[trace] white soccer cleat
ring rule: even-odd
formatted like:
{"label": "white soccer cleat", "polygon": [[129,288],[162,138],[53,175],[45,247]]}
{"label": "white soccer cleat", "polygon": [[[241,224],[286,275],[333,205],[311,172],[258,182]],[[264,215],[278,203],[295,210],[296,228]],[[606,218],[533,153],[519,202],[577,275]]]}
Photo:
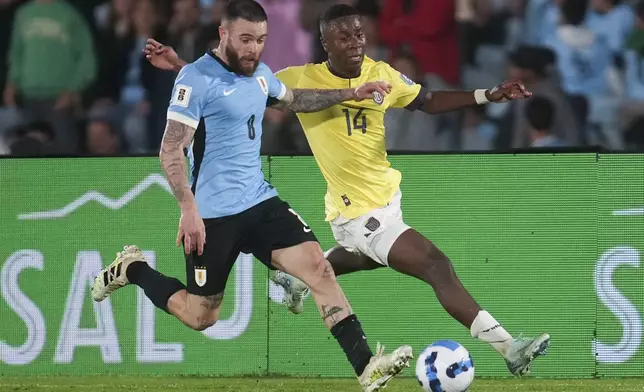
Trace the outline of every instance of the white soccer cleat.
{"label": "white soccer cleat", "polygon": [[378,391],[386,387],[387,383],[394,377],[402,372],[404,368],[410,366],[410,361],[413,357],[413,351],[411,347],[406,345],[399,348],[389,354],[384,355],[384,347],[377,343],[376,355],[372,357],[369,363],[363,372],[358,378],[365,392],[373,392]]}
{"label": "white soccer cleat", "polygon": [[309,287],[302,281],[284,272],[277,270],[270,277],[271,281],[280,286],[284,289],[283,303],[287,306],[288,310],[295,314],[300,314],[303,310],[303,305],[306,298],[310,293]]}
{"label": "white soccer cleat", "polygon": [[529,375],[532,362],[539,356],[545,355],[550,344],[550,334],[544,333],[535,338],[521,338],[513,339],[506,356],[506,363],[508,368],[513,375],[520,377]]}
{"label": "white soccer cleat", "polygon": [[137,261],[146,262],[145,258],[138,247],[132,245],[130,246],[125,246],[122,252],[118,252],[116,258],[109,266],[104,269],[96,276],[91,292],[93,300],[97,302],[101,302],[116,290],[130,284],[126,274],[126,271],[130,264]]}

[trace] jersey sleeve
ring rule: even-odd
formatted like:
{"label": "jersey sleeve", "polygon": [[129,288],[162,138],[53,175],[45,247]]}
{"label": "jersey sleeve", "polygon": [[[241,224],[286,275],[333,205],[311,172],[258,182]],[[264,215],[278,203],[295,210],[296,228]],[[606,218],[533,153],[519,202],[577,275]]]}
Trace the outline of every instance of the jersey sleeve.
{"label": "jersey sleeve", "polygon": [[196,129],[198,126],[203,112],[203,108],[206,100],[208,85],[203,74],[196,69],[191,63],[182,68],[175,81],[171,99],[167,114],[167,119],[176,121]]}
{"label": "jersey sleeve", "polygon": [[278,79],[284,83],[288,88],[293,89],[297,88],[298,83],[301,76],[304,72],[304,66],[295,66],[291,67],[288,67],[282,70],[278,71],[275,75]]}
{"label": "jersey sleeve", "polygon": [[[300,77],[303,72],[304,68],[303,66],[296,66],[294,67],[289,67],[277,72],[273,77],[284,87],[284,93],[286,93],[286,89],[292,89],[296,88],[298,82]],[[279,98],[270,95],[267,103],[268,107],[274,105],[280,101],[283,96]]]}
{"label": "jersey sleeve", "polygon": [[285,97],[287,91],[287,87],[274,75],[272,71],[269,67],[265,65],[265,73],[268,86],[268,91],[269,101],[276,100],[278,101]]}
{"label": "jersey sleeve", "polygon": [[421,85],[416,83],[403,74],[387,64],[385,64],[385,71],[392,86],[391,99],[390,107],[397,108],[405,108],[411,110],[416,110],[420,108],[424,102],[426,91]]}

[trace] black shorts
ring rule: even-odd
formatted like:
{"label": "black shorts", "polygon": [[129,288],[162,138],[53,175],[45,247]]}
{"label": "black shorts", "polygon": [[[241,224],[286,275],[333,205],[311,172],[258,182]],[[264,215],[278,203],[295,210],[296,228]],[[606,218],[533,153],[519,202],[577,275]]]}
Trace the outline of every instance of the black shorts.
{"label": "black shorts", "polygon": [[317,239],[309,227],[289,205],[278,197],[273,197],[241,213],[220,218],[204,219],[206,235],[206,243],[201,257],[195,251],[186,256],[187,289],[189,293],[201,296],[215,295],[224,291],[228,277],[236,260],[241,252],[253,255],[271,269],[275,269],[271,263],[271,255],[273,250],[286,248]]}

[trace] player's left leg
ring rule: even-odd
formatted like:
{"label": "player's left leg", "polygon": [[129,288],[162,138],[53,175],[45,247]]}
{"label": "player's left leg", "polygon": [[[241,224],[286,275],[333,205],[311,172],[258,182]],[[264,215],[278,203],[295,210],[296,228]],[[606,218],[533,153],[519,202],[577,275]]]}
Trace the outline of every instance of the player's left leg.
{"label": "player's left leg", "polygon": [[470,330],[472,336],[488,343],[505,358],[509,369],[513,374],[520,376],[528,374],[530,370],[530,365],[535,358],[545,353],[550,341],[549,334],[543,334],[536,338],[525,338],[515,339],[486,311],[481,308],[460,281],[455,272],[452,264],[448,257],[430,241],[413,229],[408,229],[396,239],[388,254],[388,263],[391,268],[406,275],[412,276],[429,284],[433,289],[439,301],[445,310],[455,319]]}
{"label": "player's left leg", "polygon": [[412,349],[408,346],[401,347],[386,355],[380,347],[374,356],[369,346],[357,316],[353,312],[342,290],[336,280],[331,266],[324,258],[323,253],[315,236],[303,220],[283,201],[275,198],[265,202],[264,212],[249,217],[248,243],[244,247],[245,251],[251,251],[256,257],[270,268],[277,268],[297,278],[309,287],[323,320],[345,353],[365,391],[377,391],[384,387],[388,381],[407,367],[412,356]]}
{"label": "player's left leg", "polygon": [[[332,265],[335,275],[338,276],[354,272],[369,270],[383,267],[385,266],[376,262],[364,254],[350,252],[338,245],[324,252],[324,257]],[[309,296],[310,292],[309,288],[300,280],[284,272],[278,270],[273,272],[270,279],[276,284],[280,286],[284,289],[284,295],[283,302],[292,313],[297,314],[302,313],[305,299]]]}

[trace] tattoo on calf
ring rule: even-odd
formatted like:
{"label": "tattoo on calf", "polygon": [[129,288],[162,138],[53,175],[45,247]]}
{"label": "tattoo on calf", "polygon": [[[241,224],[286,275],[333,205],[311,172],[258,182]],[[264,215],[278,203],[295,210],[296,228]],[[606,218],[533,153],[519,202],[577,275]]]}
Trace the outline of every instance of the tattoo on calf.
{"label": "tattoo on calf", "polygon": [[337,324],[342,320],[338,318],[338,313],[343,312],[344,308],[337,306],[326,305],[322,305],[321,308],[322,312],[323,320],[330,320],[331,328]]}
{"label": "tattoo on calf", "polygon": [[216,310],[221,305],[223,298],[223,293],[220,293],[215,295],[202,297],[201,306],[209,310]]}

